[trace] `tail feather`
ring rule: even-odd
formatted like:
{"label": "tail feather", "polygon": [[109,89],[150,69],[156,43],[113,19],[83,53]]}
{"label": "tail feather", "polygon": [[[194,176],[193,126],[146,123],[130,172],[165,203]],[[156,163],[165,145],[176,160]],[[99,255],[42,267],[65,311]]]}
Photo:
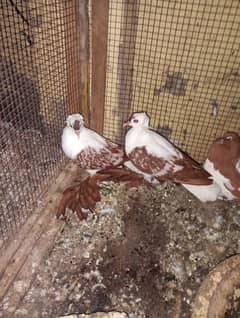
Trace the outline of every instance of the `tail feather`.
{"label": "tail feather", "polygon": [[61,216],[65,217],[65,210],[68,208],[77,214],[77,215],[80,220],[84,219],[87,215],[81,209],[94,209],[96,205],[101,199],[100,188],[98,183],[105,180],[114,182],[119,183],[123,182],[125,184],[130,187],[138,187],[139,185],[143,185],[152,186],[149,182],[145,180],[143,176],[125,168],[119,168],[110,168],[99,171],[93,176],[89,176],[78,184],[67,188],[64,192],[56,213],[57,218],[61,217]]}
{"label": "tail feather", "polygon": [[96,203],[101,200],[100,189],[97,183],[97,178],[94,176],[86,179],[82,181],[77,185],[67,188],[64,192],[56,213],[56,218],[65,217],[65,212],[67,208],[75,212],[80,220],[84,219],[87,215],[81,209],[91,209],[95,208]]}
{"label": "tail feather", "polygon": [[108,168],[110,169],[105,169],[98,172],[98,174],[107,175],[109,175],[110,176],[106,179],[118,183],[124,182],[127,186],[132,187],[136,187],[142,185],[144,185],[151,186],[151,185],[148,181],[144,179],[143,175],[138,174],[126,168]]}
{"label": "tail feather", "polygon": [[69,200],[68,207],[69,209],[73,211],[77,211],[76,210],[79,204],[79,202],[74,199],[76,198],[72,198],[70,202]]}
{"label": "tail feather", "polygon": [[76,210],[74,210],[79,220],[81,221],[87,217],[86,213],[85,215],[84,213],[81,206],[79,205],[81,204],[78,204],[75,209]]}
{"label": "tail feather", "polygon": [[62,198],[59,205],[56,213],[56,217],[59,218],[61,216],[65,217],[65,211],[67,207],[71,204],[71,201],[75,195],[75,193],[71,186],[63,192]]}
{"label": "tail feather", "polygon": [[[79,199],[81,203],[82,201],[83,208],[87,209],[90,208],[94,208],[96,203],[97,202],[101,200],[100,192],[97,186],[95,190],[91,189],[92,193],[90,195],[90,192],[84,192],[80,195]],[[95,194],[93,197],[93,193],[95,192]]]}
{"label": "tail feather", "polygon": [[[85,209],[87,209],[93,206],[92,205],[91,203],[90,203],[88,198],[83,195],[80,194],[79,199],[79,200],[81,203],[81,207]],[[73,209],[72,211],[74,211]]]}

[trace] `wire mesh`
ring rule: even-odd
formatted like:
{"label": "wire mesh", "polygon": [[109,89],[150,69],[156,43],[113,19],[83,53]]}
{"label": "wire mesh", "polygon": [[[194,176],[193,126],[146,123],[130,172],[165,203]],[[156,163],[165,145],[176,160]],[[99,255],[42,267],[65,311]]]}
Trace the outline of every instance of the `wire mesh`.
{"label": "wire mesh", "polygon": [[199,161],[205,160],[208,147],[214,138],[229,130],[239,131],[240,127],[240,56],[239,52],[240,44],[240,2],[235,0],[218,0],[210,2],[197,0],[185,1],[150,1],[144,0],[128,1],[124,0],[118,1],[111,0],[110,5],[106,80],[104,134],[116,141],[122,143],[124,136],[122,124],[130,113],[136,111],[147,111],[151,118],[151,125]]}
{"label": "wire mesh", "polygon": [[1,39],[0,50],[0,166],[0,242],[4,241],[23,224],[35,206],[41,203],[41,195],[59,171],[65,162],[59,143],[61,132],[65,122],[69,100],[74,104],[72,93],[77,89],[74,83],[74,79],[67,81],[72,67],[78,67],[74,48],[76,45],[74,36],[75,26],[74,13],[75,8],[74,1],[64,1],[60,0],[44,1],[2,0],[0,6]]}

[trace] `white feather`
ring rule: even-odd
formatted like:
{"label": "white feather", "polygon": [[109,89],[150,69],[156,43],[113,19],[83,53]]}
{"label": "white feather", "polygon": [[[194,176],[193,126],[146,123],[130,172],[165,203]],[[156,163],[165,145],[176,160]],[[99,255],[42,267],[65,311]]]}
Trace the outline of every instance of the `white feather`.
{"label": "white feather", "polygon": [[172,168],[172,164],[169,162],[168,162],[163,166],[165,167],[160,170],[162,171],[158,171],[157,173],[154,174],[159,177],[164,175],[168,173],[171,169]]}
{"label": "white feather", "polygon": [[169,142],[165,138],[161,136],[157,133],[151,130],[146,127],[137,126],[132,128],[127,132],[125,142],[125,149],[127,154],[131,153],[132,150],[137,147],[141,147],[145,146],[148,153],[164,159],[170,159],[171,157],[175,157],[182,158],[182,154]]}
{"label": "white feather", "polygon": [[102,170],[100,169],[88,169],[87,171],[91,176],[96,174],[99,170]]}
{"label": "white feather", "polygon": [[234,189],[231,183],[231,181],[222,175],[218,169],[217,171],[214,167],[214,164],[208,159],[207,159],[204,164],[204,166],[205,170],[209,172],[212,176],[214,181],[220,186],[222,194],[225,197],[229,200],[233,200],[234,198],[234,197],[230,191],[228,189],[232,190]]}
{"label": "white feather", "polygon": [[196,185],[182,184],[185,188],[201,201],[203,202],[214,201],[218,199],[222,198],[222,195],[220,186],[214,182],[213,184],[207,185]]}
{"label": "white feather", "polygon": [[175,173],[179,171],[183,170],[184,167],[179,165],[174,164],[173,168],[173,172]]}
{"label": "white feather", "polygon": [[236,168],[239,173],[240,173],[240,160],[238,160],[236,164]]}
{"label": "white feather", "polygon": [[104,138],[92,130],[89,129],[83,126],[82,125],[79,135],[75,132],[73,128],[69,127],[65,127],[63,130],[62,137],[62,148],[67,157],[73,160],[75,160],[78,154],[83,150],[89,147],[89,145],[96,150],[99,150],[105,147],[107,144]]}

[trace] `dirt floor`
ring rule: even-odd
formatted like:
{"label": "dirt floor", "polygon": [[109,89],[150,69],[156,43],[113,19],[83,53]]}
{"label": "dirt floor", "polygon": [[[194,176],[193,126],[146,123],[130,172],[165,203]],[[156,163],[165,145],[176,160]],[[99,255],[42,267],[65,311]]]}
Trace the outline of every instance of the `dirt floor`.
{"label": "dirt floor", "polygon": [[[115,311],[126,312],[130,318],[183,318],[191,316],[191,303],[201,283],[207,274],[216,264],[230,256],[240,252],[240,205],[234,201],[230,202],[219,201],[212,203],[203,204],[186,191],[183,187],[168,183],[161,184],[155,189],[150,190],[143,187],[129,189],[122,185],[107,183],[102,185],[103,200],[97,206],[97,214],[89,214],[87,220],[80,223],[76,216],[69,212],[64,230],[60,233],[50,254],[43,262],[34,280],[13,317],[48,317],[56,318],[70,314],[90,313],[101,311]],[[4,311],[8,311],[8,299],[1,305],[0,316],[4,318]],[[24,281],[15,281],[16,293],[24,287]]]}

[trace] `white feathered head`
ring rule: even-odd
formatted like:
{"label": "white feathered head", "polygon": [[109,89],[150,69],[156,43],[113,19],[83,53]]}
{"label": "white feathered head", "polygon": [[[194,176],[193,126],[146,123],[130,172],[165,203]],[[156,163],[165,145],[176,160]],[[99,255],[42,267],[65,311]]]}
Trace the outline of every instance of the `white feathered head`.
{"label": "white feathered head", "polygon": [[124,125],[124,126],[133,127],[148,127],[149,125],[150,118],[147,114],[146,112],[135,112],[137,113],[133,113],[130,118]]}
{"label": "white feathered head", "polygon": [[83,127],[84,123],[84,117],[79,113],[74,113],[76,114],[72,114],[67,117],[66,122],[68,127],[72,127],[75,130],[79,130],[82,125]]}

